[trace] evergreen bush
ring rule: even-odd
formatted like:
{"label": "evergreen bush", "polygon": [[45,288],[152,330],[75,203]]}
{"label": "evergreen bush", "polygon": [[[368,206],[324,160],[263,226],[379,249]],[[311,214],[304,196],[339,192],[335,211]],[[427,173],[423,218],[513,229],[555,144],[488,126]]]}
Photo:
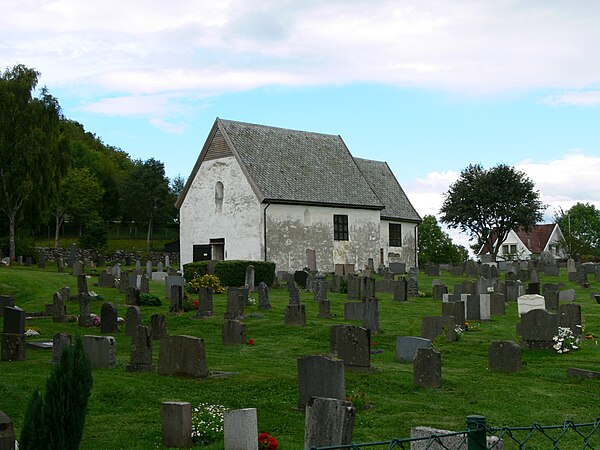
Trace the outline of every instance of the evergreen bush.
{"label": "evergreen bush", "polygon": [[43,398],[39,391],[35,391],[29,404],[20,438],[20,450],[78,450],[82,439],[88,402],[93,382],[91,367],[83,346],[81,337],[77,337],[74,344],[63,351],[59,363],[54,367],[46,384],[46,391]]}

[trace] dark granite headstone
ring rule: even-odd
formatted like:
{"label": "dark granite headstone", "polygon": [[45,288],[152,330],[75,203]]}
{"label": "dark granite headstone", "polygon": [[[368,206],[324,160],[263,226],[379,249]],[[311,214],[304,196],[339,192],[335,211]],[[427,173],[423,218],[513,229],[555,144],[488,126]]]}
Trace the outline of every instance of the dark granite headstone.
{"label": "dark granite headstone", "polygon": [[441,353],[434,349],[430,348],[419,348],[413,360],[413,377],[415,385],[422,387],[429,387],[438,388],[442,386]]}
{"label": "dark granite headstone", "polygon": [[316,397],[333,398],[343,400],[345,399],[344,363],[341,359],[334,359],[330,357],[322,355],[311,355],[297,358],[298,376],[298,388],[299,392],[298,407],[300,410],[304,410],[308,401],[312,397]]}
{"label": "dark granite headstone", "polygon": [[522,370],[521,347],[513,341],[501,340],[499,341],[494,341],[490,346],[488,350],[488,366],[491,371],[502,372],[514,372]]}

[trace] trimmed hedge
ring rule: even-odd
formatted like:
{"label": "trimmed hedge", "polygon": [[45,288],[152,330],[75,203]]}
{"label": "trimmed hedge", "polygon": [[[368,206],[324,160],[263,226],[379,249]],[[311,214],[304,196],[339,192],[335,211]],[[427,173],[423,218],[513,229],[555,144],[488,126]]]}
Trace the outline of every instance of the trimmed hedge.
{"label": "trimmed hedge", "polygon": [[[271,262],[246,260],[226,260],[215,263],[214,274],[220,279],[222,286],[244,286],[246,270],[247,266],[252,265],[255,269],[255,286],[264,281],[269,286],[273,285],[275,278],[275,263]],[[184,276],[186,283],[197,276],[201,276],[207,274],[207,268],[209,261],[198,261],[184,265]]]}

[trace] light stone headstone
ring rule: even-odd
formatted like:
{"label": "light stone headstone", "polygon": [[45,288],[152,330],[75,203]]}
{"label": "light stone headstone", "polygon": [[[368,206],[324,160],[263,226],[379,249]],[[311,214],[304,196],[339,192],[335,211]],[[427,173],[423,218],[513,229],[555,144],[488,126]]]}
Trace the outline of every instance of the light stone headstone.
{"label": "light stone headstone", "polygon": [[307,268],[311,271],[316,271],[317,269],[316,256],[316,251],[313,249],[306,249],[306,258]]}
{"label": "light stone headstone", "polygon": [[491,318],[491,298],[490,294],[479,294],[480,308],[480,319],[483,321],[489,321]]}
{"label": "light stone headstone", "polygon": [[258,438],[257,412],[256,408],[243,408],[245,409],[229,410],[225,411],[223,418],[224,442],[224,450],[258,450]]}
{"label": "light stone headstone", "polygon": [[520,316],[534,309],[546,309],[545,298],[538,294],[527,294],[521,296],[517,299],[518,311]]}
{"label": "light stone headstone", "polygon": [[566,289],[568,290],[563,290],[559,291],[559,301],[573,301],[575,300],[576,292],[574,289]]}

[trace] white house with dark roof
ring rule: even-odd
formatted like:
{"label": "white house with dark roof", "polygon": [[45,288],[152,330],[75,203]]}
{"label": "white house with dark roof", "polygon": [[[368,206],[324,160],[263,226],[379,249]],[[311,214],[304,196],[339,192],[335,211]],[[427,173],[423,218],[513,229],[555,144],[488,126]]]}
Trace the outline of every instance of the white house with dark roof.
{"label": "white house with dark roof", "polygon": [[336,264],[353,264],[358,268],[364,267],[372,257],[376,265],[386,265],[390,262],[405,262],[409,268],[417,265],[417,226],[421,220],[386,163],[353,157],[340,136],[292,130],[217,119],[210,132],[188,180],[176,204],[180,212],[180,256],[182,264],[205,259],[233,259],[266,260],[275,262],[278,270],[296,270],[307,266],[306,250],[315,250],[318,270],[333,271]]}

